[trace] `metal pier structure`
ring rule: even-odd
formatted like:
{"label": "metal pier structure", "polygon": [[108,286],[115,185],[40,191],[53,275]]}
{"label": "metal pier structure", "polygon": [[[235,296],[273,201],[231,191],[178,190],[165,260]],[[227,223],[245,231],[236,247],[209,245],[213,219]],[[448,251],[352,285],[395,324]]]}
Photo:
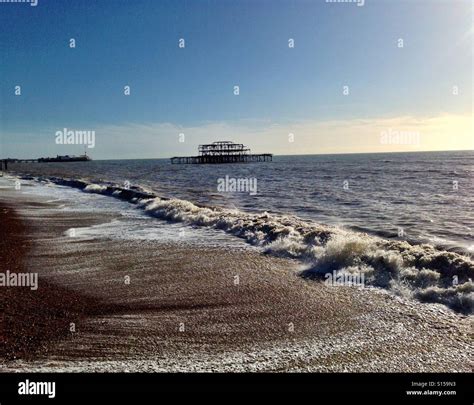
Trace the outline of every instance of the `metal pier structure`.
{"label": "metal pier structure", "polygon": [[73,162],[82,162],[91,161],[92,159],[86,154],[78,156],[72,155],[63,155],[65,156],[58,155],[55,157],[51,157],[32,159],[18,159],[14,158],[2,159],[0,161],[0,170],[8,171],[8,164],[15,163],[49,163],[54,162],[58,163]]}
{"label": "metal pier structure", "polygon": [[262,154],[251,154],[249,148],[242,144],[238,144],[228,141],[220,141],[209,144],[199,145],[199,155],[197,156],[173,157],[170,159],[172,164],[212,164],[235,163],[266,162],[272,161],[273,155],[268,153]]}
{"label": "metal pier structure", "polygon": [[0,162],[0,170],[5,171],[9,170],[8,169],[8,164],[11,163],[37,163],[38,161],[38,159],[13,159],[9,158],[7,159],[1,159]]}

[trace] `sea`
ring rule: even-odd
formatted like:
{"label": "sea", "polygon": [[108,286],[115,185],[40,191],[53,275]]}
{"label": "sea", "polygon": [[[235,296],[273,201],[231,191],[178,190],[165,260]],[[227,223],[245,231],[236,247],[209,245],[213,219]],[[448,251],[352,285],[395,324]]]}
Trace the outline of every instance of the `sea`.
{"label": "sea", "polygon": [[[234,238],[262,250],[263,254],[290,257],[300,261],[303,269],[300,275],[311,280],[324,280],[325,273],[363,274],[366,285],[425,302],[440,303],[460,313],[473,314],[474,305],[474,151],[275,156],[272,162],[198,165],[172,164],[169,159],[131,160],[98,160],[70,163],[26,163],[10,164],[8,174],[41,193],[69,200],[68,206],[104,208],[139,213],[141,219],[129,230],[121,228],[120,233],[158,238],[178,232],[178,238],[188,228],[195,237],[232,246]],[[117,228],[104,227],[103,231],[112,236]],[[160,228],[159,232],[143,232],[142,228]]]}

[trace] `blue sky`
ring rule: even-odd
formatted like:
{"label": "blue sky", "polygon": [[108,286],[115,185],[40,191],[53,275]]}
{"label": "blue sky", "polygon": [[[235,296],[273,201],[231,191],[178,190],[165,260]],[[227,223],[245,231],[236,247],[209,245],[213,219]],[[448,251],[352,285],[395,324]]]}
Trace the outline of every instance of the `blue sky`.
{"label": "blue sky", "polygon": [[[364,5],[327,3],[323,0],[235,0],[177,0],[93,1],[39,0],[36,8],[26,4],[0,4],[1,44],[1,130],[0,155],[23,156],[83,152],[80,146],[55,144],[55,132],[60,129],[95,130],[97,142],[91,154],[94,158],[161,157],[194,152],[198,143],[227,138],[248,143],[257,150],[279,153],[324,153],[411,150],[413,145],[381,145],[377,140],[383,128],[422,132],[421,150],[471,148],[472,124],[472,8],[470,0],[366,0]],[[178,143],[178,132],[186,133],[186,142]],[[131,96],[123,95],[124,85],[131,85]],[[177,47],[180,37],[187,41],[184,50]],[[21,85],[22,96],[14,96],[15,85]],[[233,85],[240,85],[240,96],[233,95]],[[294,38],[295,48],[288,48],[288,38]],[[289,132],[294,133],[295,142],[288,144]],[[76,48],[69,48],[70,37],[76,40]],[[343,85],[349,86],[350,95],[343,95]],[[459,94],[453,95],[452,86],[458,86]],[[400,37],[404,42],[403,48],[397,47]]]}

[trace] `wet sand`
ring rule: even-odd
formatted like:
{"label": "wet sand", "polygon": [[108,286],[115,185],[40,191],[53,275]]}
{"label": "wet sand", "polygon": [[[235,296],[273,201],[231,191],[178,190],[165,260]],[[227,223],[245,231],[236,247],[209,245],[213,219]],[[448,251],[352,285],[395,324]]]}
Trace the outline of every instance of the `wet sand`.
{"label": "wet sand", "polygon": [[227,249],[195,245],[191,242],[178,244],[153,241],[74,238],[67,235],[66,230],[110,221],[114,217],[96,213],[58,210],[55,204],[13,191],[0,190],[1,246],[2,271],[30,271],[39,273],[39,288],[35,292],[26,288],[0,287],[0,301],[5,310],[1,317],[1,371],[394,371],[471,371],[470,356],[473,349],[469,318],[452,312],[441,305],[424,304],[400,299],[382,291],[344,287],[329,287],[320,282],[302,279],[298,274],[302,267],[295,261],[268,256],[251,249]]}

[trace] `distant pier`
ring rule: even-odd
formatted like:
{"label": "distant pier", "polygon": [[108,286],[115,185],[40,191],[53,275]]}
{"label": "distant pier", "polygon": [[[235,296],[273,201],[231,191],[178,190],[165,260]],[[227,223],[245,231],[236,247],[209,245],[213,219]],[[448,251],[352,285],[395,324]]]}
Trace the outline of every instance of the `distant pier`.
{"label": "distant pier", "polygon": [[51,157],[32,159],[18,159],[14,158],[2,159],[0,161],[0,170],[8,171],[8,163],[49,163],[54,162],[58,163],[73,162],[83,162],[93,160],[86,154],[78,156],[72,155],[66,155],[62,156],[58,155],[55,157]]}
{"label": "distant pier", "polygon": [[36,163],[40,160],[36,159],[3,159],[1,160],[0,161],[0,170],[5,171],[9,170],[8,169],[8,164],[11,163]]}
{"label": "distant pier", "polygon": [[268,153],[262,154],[251,154],[250,149],[242,144],[238,144],[228,141],[220,141],[209,144],[199,145],[199,155],[195,156],[173,157],[170,159],[172,164],[213,164],[236,163],[265,162],[272,161],[273,154]]}
{"label": "distant pier", "polygon": [[34,163],[38,162],[38,159],[15,159],[9,158],[7,159],[1,159],[0,162],[0,170],[5,171],[9,170],[8,169],[8,164],[15,163]]}

